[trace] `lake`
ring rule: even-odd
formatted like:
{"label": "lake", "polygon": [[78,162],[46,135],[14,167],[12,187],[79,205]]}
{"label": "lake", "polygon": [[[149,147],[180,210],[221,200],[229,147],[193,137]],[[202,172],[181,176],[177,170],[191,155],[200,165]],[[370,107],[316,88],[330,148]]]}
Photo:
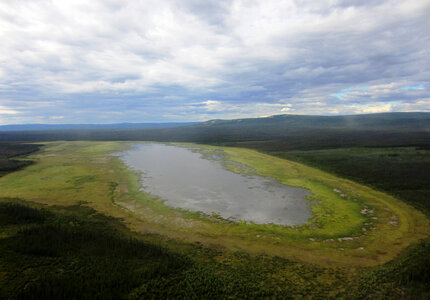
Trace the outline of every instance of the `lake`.
{"label": "lake", "polygon": [[127,166],[142,173],[142,188],[143,192],[155,195],[164,201],[166,205],[210,214],[214,212],[227,219],[251,221],[258,224],[271,223],[291,226],[306,223],[311,216],[310,206],[305,197],[311,194],[305,189],[282,185],[272,178],[268,178],[255,175],[242,175],[224,169],[222,165],[222,156],[215,153],[208,160],[201,153],[193,152],[191,148],[154,143],[133,144],[132,149],[122,152],[119,156]]}

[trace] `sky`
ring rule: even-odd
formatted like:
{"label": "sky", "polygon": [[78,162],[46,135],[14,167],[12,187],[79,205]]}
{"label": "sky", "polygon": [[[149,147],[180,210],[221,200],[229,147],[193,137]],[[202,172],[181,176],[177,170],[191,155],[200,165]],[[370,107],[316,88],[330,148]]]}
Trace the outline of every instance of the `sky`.
{"label": "sky", "polygon": [[181,122],[268,116],[279,114],[312,114],[333,115],[404,111],[430,111],[430,0],[391,1],[283,0],[248,1],[236,0],[144,0],[140,1],[112,0],[0,0],[0,124],[45,123]]}

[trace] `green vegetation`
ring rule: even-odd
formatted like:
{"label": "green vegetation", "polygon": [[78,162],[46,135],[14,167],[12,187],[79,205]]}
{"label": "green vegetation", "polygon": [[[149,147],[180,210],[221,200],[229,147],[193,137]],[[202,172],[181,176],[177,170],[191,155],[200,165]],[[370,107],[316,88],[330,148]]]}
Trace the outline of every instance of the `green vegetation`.
{"label": "green vegetation", "polygon": [[221,245],[229,249],[245,250],[250,253],[276,255],[326,265],[357,265],[362,266],[379,264],[393,259],[402,249],[428,235],[428,219],[417,211],[392,197],[355,183],[303,165],[245,149],[190,145],[194,147],[200,147],[202,151],[224,151],[226,166],[233,171],[242,172],[243,168],[237,168],[238,164],[248,166],[258,175],[274,177],[284,184],[307,188],[312,192],[312,209],[314,216],[308,224],[293,228],[271,224],[261,225],[233,222],[165,206],[157,197],[141,193],[139,175],[125,167],[116,156],[108,155],[128,147],[127,143],[104,142],[49,143],[33,157],[38,162],[24,170],[12,173],[0,179],[0,188],[4,197],[25,199],[51,205],[73,205],[82,201],[103,214],[125,219],[131,229],[141,232],[155,232],[171,238],[177,238],[192,242]]}
{"label": "green vegetation", "polygon": [[422,243],[412,251],[408,251],[397,260],[384,266],[368,269],[366,274],[360,278],[359,273],[345,268],[327,268],[276,257],[262,256],[251,256],[243,252],[232,252],[213,247],[203,247],[200,243],[188,244],[169,241],[164,242],[177,249],[175,252],[160,246],[158,242],[162,237],[134,233],[127,229],[120,220],[102,215],[82,204],[71,206],[47,206],[15,199],[1,199],[0,204],[0,261],[0,298],[9,299],[100,299],[183,298],[200,299],[209,297],[222,299],[268,297],[293,298],[323,297],[356,299],[383,295],[394,298],[407,295],[422,295],[428,280],[429,261],[423,266],[421,256],[430,246]]}
{"label": "green vegetation", "polygon": [[14,159],[15,157],[24,155],[29,154],[38,150],[40,145],[31,144],[9,143],[0,143],[0,177],[5,174],[12,171],[22,168],[31,164],[31,161],[27,160],[19,159]]}
{"label": "green vegetation", "polygon": [[129,148],[127,143],[109,142],[59,142],[45,144],[40,151],[30,156],[36,163],[0,178],[0,265],[0,290],[0,297],[105,298],[185,297],[190,298],[235,298],[277,297],[286,298],[321,297],[345,298],[388,297],[395,298],[410,295],[424,295],[428,290],[426,273],[430,265],[428,259],[429,241],[419,241],[429,236],[428,219],[413,208],[386,194],[307,166],[246,149],[191,145],[206,153],[222,151],[225,167],[235,172],[252,172],[265,176],[271,176],[286,184],[304,187],[311,191],[314,217],[308,224],[293,228],[270,224],[262,225],[230,222],[221,218],[167,207],[157,198],[140,192],[139,174],[127,169],[113,153]]}
{"label": "green vegetation", "polygon": [[1,259],[0,264],[1,275],[0,298],[44,299],[103,298],[119,299],[145,282],[155,281],[163,276],[173,275],[186,266],[186,259],[179,255],[173,254],[157,246],[144,243],[120,233],[126,229],[116,220],[97,214],[94,210],[78,205],[71,207],[40,208],[40,205],[32,204],[35,208],[15,202],[0,202],[0,216],[3,220],[0,226],[1,239],[0,248]]}
{"label": "green vegetation", "polygon": [[430,212],[430,171],[430,149],[415,147],[397,147],[393,148],[354,148],[332,149],[305,151],[272,151],[268,153],[284,158],[304,163],[350,179],[387,192],[395,196],[428,213]]}
{"label": "green vegetation", "polygon": [[[276,296],[285,298],[306,296],[312,293],[324,294],[329,291],[333,296],[341,293],[347,281],[344,272],[336,269],[326,270],[320,267],[298,263],[277,257],[271,258],[266,256],[252,257],[244,253],[224,253],[214,248],[205,248],[198,244],[190,245],[182,245],[188,254],[178,254],[154,244],[155,236],[132,233],[117,219],[106,217],[87,207],[81,205],[67,206],[43,206],[18,200],[4,199],[0,201],[0,217],[8,216],[9,221],[1,223],[0,264],[0,297],[15,299],[73,299],[112,299],[167,298],[172,297],[198,299],[211,297],[220,298],[251,298],[269,296]],[[327,279],[327,284],[320,285],[321,278]]]}
{"label": "green vegetation", "polygon": [[429,297],[430,293],[430,289],[429,285],[430,279],[430,239],[426,239],[410,249],[395,260],[388,263],[382,266],[376,267],[370,270],[361,277],[358,284],[358,288],[354,290],[354,298],[397,299],[401,298],[406,299],[425,299]]}
{"label": "green vegetation", "polygon": [[[319,263],[326,258],[329,262],[334,258],[341,260],[346,257],[353,256],[360,265],[376,263],[373,259],[379,263],[390,256],[391,251],[397,251],[404,242],[409,243],[411,237],[421,231],[425,238],[427,232],[426,225],[428,221],[423,215],[390,196],[312,168],[245,149],[229,148],[222,148],[228,159],[242,164],[252,168],[256,174],[273,177],[287,185],[303,187],[309,189],[313,194],[312,198],[320,201],[313,204],[312,209],[314,217],[309,224],[297,227],[292,230],[272,225],[254,225],[255,229],[267,233],[279,234],[286,238],[294,236],[294,240],[288,240],[289,248],[294,247],[295,243],[300,244],[301,255],[306,255],[306,261],[312,260],[307,250],[318,255]],[[360,254],[348,251],[347,244],[343,242],[341,254],[334,254],[333,248],[338,250],[340,244],[327,243],[331,238],[356,237],[357,241],[352,243],[350,250],[360,249]],[[226,164],[231,171],[243,172],[237,168],[237,164]],[[312,239],[311,243],[299,240],[304,238]],[[327,257],[324,250],[328,248],[330,252]],[[392,247],[393,242],[397,249],[386,250]],[[221,149],[212,147],[206,147],[203,149]],[[420,238],[418,233],[415,237]]]}

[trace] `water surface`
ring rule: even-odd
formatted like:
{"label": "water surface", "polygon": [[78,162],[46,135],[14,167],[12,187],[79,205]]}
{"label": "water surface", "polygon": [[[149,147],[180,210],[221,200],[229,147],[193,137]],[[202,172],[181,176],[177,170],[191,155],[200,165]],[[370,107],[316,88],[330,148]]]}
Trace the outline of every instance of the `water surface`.
{"label": "water surface", "polygon": [[203,158],[202,154],[193,152],[188,148],[155,143],[134,144],[132,149],[121,153],[120,158],[131,168],[142,172],[142,184],[144,192],[153,194],[164,200],[166,205],[210,214],[214,212],[227,219],[251,221],[258,224],[271,223],[286,225],[295,225],[305,223],[311,215],[309,204],[304,197],[311,194],[304,189],[287,186],[277,183],[274,179],[253,175],[247,176],[231,172],[223,168],[221,163],[222,157],[215,153],[210,160]]}

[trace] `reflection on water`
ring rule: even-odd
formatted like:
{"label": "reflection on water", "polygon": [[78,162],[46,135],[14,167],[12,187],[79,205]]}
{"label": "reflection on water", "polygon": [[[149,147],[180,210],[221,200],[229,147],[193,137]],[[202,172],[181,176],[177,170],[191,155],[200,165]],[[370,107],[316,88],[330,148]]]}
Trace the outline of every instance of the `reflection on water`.
{"label": "reflection on water", "polygon": [[164,200],[166,205],[197,211],[201,211],[208,214],[214,212],[225,218],[237,220],[245,220],[260,224],[267,223],[273,223],[285,225],[295,225],[305,223],[311,215],[309,205],[304,198],[311,193],[304,189],[291,187],[279,184],[275,180],[258,176],[245,176],[228,171],[223,168],[220,161],[222,157],[218,155],[211,155],[212,160],[204,159],[200,153],[193,152],[186,148],[154,143],[147,143],[143,144],[137,144],[130,150],[123,152],[120,157],[129,167],[143,172],[142,179],[143,191],[153,194]]}

